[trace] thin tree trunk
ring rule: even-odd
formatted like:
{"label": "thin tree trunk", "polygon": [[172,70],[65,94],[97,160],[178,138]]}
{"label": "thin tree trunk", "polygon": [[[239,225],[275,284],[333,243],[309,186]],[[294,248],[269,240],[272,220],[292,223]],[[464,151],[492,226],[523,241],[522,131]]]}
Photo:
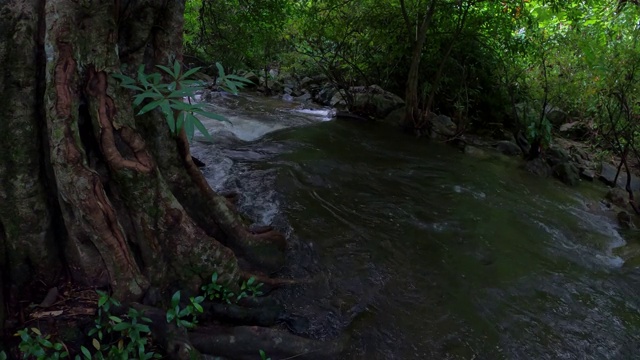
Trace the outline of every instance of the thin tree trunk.
{"label": "thin tree trunk", "polygon": [[[418,96],[419,72],[420,64],[422,56],[422,52],[426,39],[427,34],[436,6],[436,0],[431,0],[420,25],[415,38],[412,42],[412,51],[411,62],[405,92],[405,105],[406,111],[404,124],[405,128],[417,131],[422,130],[415,128],[420,122],[420,112]],[[401,0],[403,16],[408,23],[408,16],[406,13],[406,8],[403,0]],[[408,29],[411,29],[410,24],[407,24]],[[410,31],[409,36],[414,36]]]}

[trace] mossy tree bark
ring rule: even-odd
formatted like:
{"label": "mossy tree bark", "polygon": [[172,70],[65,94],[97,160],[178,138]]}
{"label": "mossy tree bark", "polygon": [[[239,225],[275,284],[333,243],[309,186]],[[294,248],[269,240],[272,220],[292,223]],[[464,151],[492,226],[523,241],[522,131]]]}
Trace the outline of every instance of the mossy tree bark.
{"label": "mossy tree bark", "polygon": [[5,300],[12,303],[29,294],[24,290],[33,283],[46,290],[67,273],[78,284],[111,288],[115,297],[125,301],[140,299],[150,287],[164,289],[175,285],[195,289],[214,272],[222,273],[224,281],[237,281],[241,274],[237,259],[244,258],[257,269],[272,271],[283,265],[284,238],[272,230],[257,234],[249,232],[240,217],[230,209],[226,199],[211,189],[193,162],[184,136],[173,137],[161,115],[154,112],[142,117],[133,117],[130,92],[119,87],[109,74],[121,72],[132,74],[141,63],[151,72],[156,64],[168,64],[181,59],[183,0],[93,1],[61,0],[8,0],[0,3],[0,107],[5,115],[0,123],[0,268]]}

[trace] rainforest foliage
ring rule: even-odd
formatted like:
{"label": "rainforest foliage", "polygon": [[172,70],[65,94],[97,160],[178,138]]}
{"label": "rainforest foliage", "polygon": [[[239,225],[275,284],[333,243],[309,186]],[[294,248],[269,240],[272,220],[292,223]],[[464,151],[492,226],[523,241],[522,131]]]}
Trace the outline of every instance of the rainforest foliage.
{"label": "rainforest foliage", "polygon": [[[416,95],[416,113],[428,111],[447,114],[457,122],[459,129],[491,130],[496,126],[523,131],[529,139],[544,145],[550,138],[550,133],[561,125],[550,113],[563,112],[562,122],[581,121],[585,137],[615,152],[622,152],[628,142],[631,149],[636,136],[639,105],[637,83],[640,54],[638,47],[640,11],[636,0],[584,0],[512,0],[498,1],[476,0],[222,0],[188,0],[185,18],[185,48],[187,53],[205,64],[222,63],[231,70],[243,69],[269,75],[270,69],[298,77],[322,74],[343,87],[376,84],[409,100]],[[408,126],[423,126],[418,121]]]}

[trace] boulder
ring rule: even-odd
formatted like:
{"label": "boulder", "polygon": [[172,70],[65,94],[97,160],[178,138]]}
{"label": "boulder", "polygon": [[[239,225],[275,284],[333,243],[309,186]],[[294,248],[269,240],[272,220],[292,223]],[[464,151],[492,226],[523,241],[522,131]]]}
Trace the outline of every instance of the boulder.
{"label": "boulder", "polygon": [[626,229],[634,229],[635,225],[633,223],[631,215],[626,211],[620,211],[617,215],[618,222],[621,228]]}
{"label": "boulder", "polygon": [[343,110],[347,108],[347,98],[345,93],[344,90],[340,90],[336,92],[335,92],[331,99],[330,100],[329,105],[335,108]]}
{"label": "boulder", "polygon": [[592,169],[584,168],[586,169],[581,170],[580,174],[581,178],[582,178],[589,181],[593,181],[595,178],[595,171]]}
{"label": "boulder", "polygon": [[319,91],[314,95],[313,100],[322,105],[329,106],[334,96],[338,91],[336,87],[331,84],[327,84],[321,87]]}
{"label": "boulder", "polygon": [[567,113],[560,109],[555,107],[547,106],[546,113],[546,117],[552,125],[554,125],[556,128],[566,123],[569,117]]}
{"label": "boulder", "polygon": [[564,162],[556,165],[552,168],[554,176],[564,183],[570,186],[574,186],[578,185],[579,181],[579,176],[578,169],[572,164],[568,162]]}
{"label": "boulder", "polygon": [[626,207],[626,206],[628,202],[628,194],[626,191],[619,188],[613,188],[609,190],[605,196],[605,199],[610,202],[610,203],[619,207]]}
{"label": "boulder", "polygon": [[[626,188],[627,176],[624,166],[622,167],[616,183],[614,185],[614,181],[617,171],[617,167],[605,162],[601,163],[601,167],[599,179],[606,184],[610,186],[616,186],[622,188]],[[631,175],[631,190],[633,191],[640,190],[640,179],[634,175]]]}
{"label": "boulder", "polygon": [[518,156],[522,155],[522,151],[520,147],[516,144],[510,141],[504,140],[502,141],[498,141],[498,142],[494,144],[494,148],[501,153],[505,155],[512,156]]}
{"label": "boulder", "polygon": [[275,81],[269,84],[269,87],[273,92],[278,93],[286,92],[286,90],[283,85],[283,84],[278,81]]}
{"label": "boulder", "polygon": [[551,169],[546,161],[540,158],[536,158],[536,159],[529,161],[525,164],[525,170],[535,175],[543,177],[548,177],[551,173]]}
{"label": "boulder", "polygon": [[452,121],[450,117],[443,115],[439,115],[431,118],[431,122],[432,128],[431,138],[447,138],[451,137],[455,135],[457,131],[457,125]]}
{"label": "boulder", "polygon": [[309,101],[312,97],[313,96],[309,93],[307,92],[295,98],[295,100],[301,102],[305,102]]}
{"label": "boulder", "polygon": [[353,97],[353,101],[350,107],[351,112],[365,114],[378,119],[383,119],[394,110],[404,106],[404,100],[395,94],[388,92],[376,85],[372,85],[367,87],[360,86],[358,87],[352,87],[348,90]]}
{"label": "boulder", "polygon": [[545,151],[545,156],[548,162],[551,167],[555,167],[557,165],[570,161],[570,154],[561,147],[557,145],[552,145]]}
{"label": "boulder", "polygon": [[313,79],[309,77],[304,77],[299,83],[299,88],[304,89],[305,89],[310,85],[314,83]]}
{"label": "boulder", "polygon": [[590,127],[586,123],[579,121],[567,123],[561,125],[559,129],[560,134],[564,137],[569,139],[580,140],[584,139],[588,136],[591,131]]}

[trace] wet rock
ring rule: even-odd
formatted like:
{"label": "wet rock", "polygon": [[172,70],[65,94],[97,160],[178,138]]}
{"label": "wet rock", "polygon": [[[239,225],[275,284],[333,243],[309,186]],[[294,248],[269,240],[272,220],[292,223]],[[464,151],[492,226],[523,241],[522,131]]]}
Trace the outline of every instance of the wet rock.
{"label": "wet rock", "polygon": [[559,146],[555,145],[551,145],[545,154],[547,161],[552,168],[560,164],[566,163],[566,162],[570,161],[570,157],[569,153]]}
{"label": "wet rock", "polygon": [[595,178],[595,171],[592,169],[583,169],[580,173],[581,178],[582,178],[589,181],[593,181]]}
{"label": "wet rock", "polygon": [[574,122],[566,123],[560,126],[559,130],[562,136],[566,138],[577,140],[581,140],[587,137],[591,130],[587,124],[583,122],[579,121]]}
{"label": "wet rock", "polygon": [[[599,179],[606,184],[610,186],[615,186],[623,188],[626,188],[627,176],[624,166],[621,170],[616,183],[614,185],[614,181],[617,171],[617,167],[605,162],[601,163],[601,169]],[[640,180],[634,175],[632,175],[630,184],[633,191],[640,190]]]}
{"label": "wet rock", "polygon": [[344,91],[342,90],[338,90],[340,91],[335,92],[331,99],[329,103],[329,105],[335,108],[343,110],[347,108],[348,103],[347,102],[347,97]]}
{"label": "wet rock", "polygon": [[563,162],[565,163],[558,164],[553,167],[553,172],[554,176],[564,183],[570,186],[574,186],[578,185],[579,181],[579,176],[578,169],[572,164],[568,162]]}
{"label": "wet rock", "polygon": [[467,155],[480,159],[484,159],[489,158],[489,155],[482,149],[472,145],[468,145],[464,146],[464,153]]}
{"label": "wet rock", "polygon": [[497,142],[494,146],[496,150],[505,155],[512,156],[518,156],[522,155],[522,151],[520,147],[516,144],[510,141],[501,141]]}
{"label": "wet rock", "polygon": [[308,93],[303,93],[303,94],[295,98],[295,100],[301,102],[305,102],[309,101],[312,97],[310,93],[306,92]]}
{"label": "wet rock", "polygon": [[551,173],[551,169],[547,162],[540,158],[536,158],[536,159],[529,161],[525,164],[525,170],[535,175],[542,177],[548,177]]}
{"label": "wet rock", "polygon": [[634,229],[635,225],[633,224],[631,215],[626,211],[620,211],[617,215],[617,219],[620,226],[624,229]]}
{"label": "wet rock", "polygon": [[626,191],[622,189],[618,188],[613,188],[608,191],[608,192],[605,197],[605,199],[609,201],[610,203],[619,207],[626,207],[626,206],[628,202],[628,195]]}
{"label": "wet rock", "polygon": [[432,130],[431,138],[447,138],[451,137],[455,135],[457,131],[457,125],[452,121],[450,117],[443,115],[439,115],[431,118]]}
{"label": "wet rock", "polygon": [[353,87],[349,89],[350,92],[353,96],[353,102],[349,109],[353,112],[366,114],[379,119],[383,119],[394,110],[404,106],[404,100],[398,96],[392,93],[387,91],[376,85],[372,85],[367,87]]}
{"label": "wet rock", "polygon": [[568,119],[568,114],[562,110],[558,108],[549,106],[546,110],[546,116],[550,123],[557,127],[558,126],[563,125]]}

